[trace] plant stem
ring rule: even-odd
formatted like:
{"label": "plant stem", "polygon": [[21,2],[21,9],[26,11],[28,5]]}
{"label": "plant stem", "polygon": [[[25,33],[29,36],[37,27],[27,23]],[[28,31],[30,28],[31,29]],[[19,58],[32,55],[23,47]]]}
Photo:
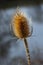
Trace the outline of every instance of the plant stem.
{"label": "plant stem", "polygon": [[26,51],[28,61],[28,65],[31,65],[30,56],[28,46],[26,38],[24,38],[24,40]]}

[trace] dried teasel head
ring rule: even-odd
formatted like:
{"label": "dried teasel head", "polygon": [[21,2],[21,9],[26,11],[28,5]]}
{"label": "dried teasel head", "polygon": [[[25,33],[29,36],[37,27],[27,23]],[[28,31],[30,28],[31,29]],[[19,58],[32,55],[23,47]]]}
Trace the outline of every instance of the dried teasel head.
{"label": "dried teasel head", "polygon": [[24,15],[19,12],[17,12],[15,16],[13,18],[12,25],[13,29],[13,33],[19,38],[25,38],[31,35],[30,30],[30,24],[28,24],[28,20],[27,19]]}

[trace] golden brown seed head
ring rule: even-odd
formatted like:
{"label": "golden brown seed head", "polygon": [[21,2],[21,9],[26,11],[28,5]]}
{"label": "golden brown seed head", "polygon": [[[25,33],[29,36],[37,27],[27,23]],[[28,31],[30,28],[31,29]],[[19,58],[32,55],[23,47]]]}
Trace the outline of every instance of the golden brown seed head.
{"label": "golden brown seed head", "polygon": [[24,38],[28,37],[28,36],[30,33],[29,28],[26,17],[22,16],[24,15],[19,14],[15,16],[13,20],[13,26],[12,24],[13,28],[13,31],[15,35],[19,38]]}

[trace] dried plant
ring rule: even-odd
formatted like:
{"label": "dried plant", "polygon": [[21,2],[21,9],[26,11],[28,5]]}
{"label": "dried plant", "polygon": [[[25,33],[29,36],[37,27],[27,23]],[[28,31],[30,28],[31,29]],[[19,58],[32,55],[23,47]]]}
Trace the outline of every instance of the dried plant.
{"label": "dried plant", "polygon": [[[27,56],[28,60],[28,64],[31,65],[30,56],[29,52],[28,45],[26,38],[29,36],[31,36],[30,28],[30,24],[28,24],[28,21],[26,17],[22,14],[21,13],[20,11],[19,13],[19,7],[18,9],[15,16],[13,17],[12,26],[13,32],[18,38],[23,39],[24,39],[24,40],[26,51]],[[29,20],[29,22],[30,22],[30,21]]]}

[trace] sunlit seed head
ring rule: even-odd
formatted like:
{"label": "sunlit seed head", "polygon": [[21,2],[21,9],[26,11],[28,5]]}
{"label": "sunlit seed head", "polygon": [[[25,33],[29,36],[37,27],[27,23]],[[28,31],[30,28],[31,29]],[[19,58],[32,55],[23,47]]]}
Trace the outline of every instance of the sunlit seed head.
{"label": "sunlit seed head", "polygon": [[30,31],[29,28],[30,30],[26,17],[22,15],[19,13],[18,13],[14,16],[12,25],[14,34],[19,38],[24,38],[28,37],[29,33],[30,35]]}

